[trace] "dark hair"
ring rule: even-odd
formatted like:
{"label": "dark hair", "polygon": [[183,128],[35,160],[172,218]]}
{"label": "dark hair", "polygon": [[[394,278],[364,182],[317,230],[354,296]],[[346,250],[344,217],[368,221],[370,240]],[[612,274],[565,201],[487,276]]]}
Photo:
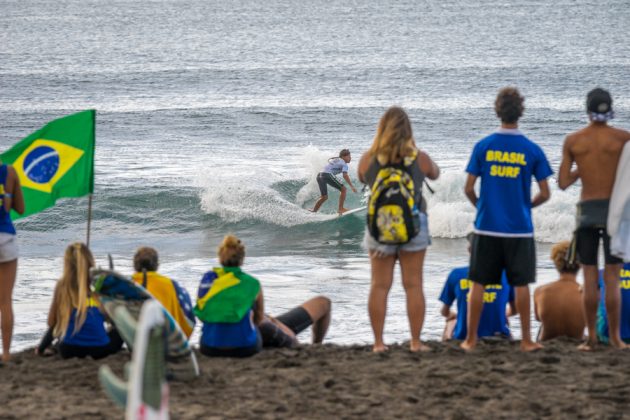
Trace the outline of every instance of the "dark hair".
{"label": "dark hair", "polygon": [[339,154],[339,156],[340,158],[351,154],[349,149],[342,149]]}
{"label": "dark hair", "polygon": [[158,262],[158,255],[157,251],[153,248],[149,247],[140,247],[136,252],[133,259],[134,269],[138,272],[142,272],[143,270],[150,271],[157,271],[159,263]]}
{"label": "dark hair", "polygon": [[502,122],[510,124],[516,123],[523,113],[524,109],[524,99],[516,88],[512,87],[507,87],[500,90],[495,101],[495,112]]}

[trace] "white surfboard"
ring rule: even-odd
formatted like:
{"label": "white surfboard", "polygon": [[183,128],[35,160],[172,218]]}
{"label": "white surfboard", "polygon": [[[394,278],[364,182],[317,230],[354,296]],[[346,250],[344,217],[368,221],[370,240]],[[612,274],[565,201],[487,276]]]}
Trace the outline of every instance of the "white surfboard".
{"label": "white surfboard", "polygon": [[338,216],[338,217],[342,217],[361,212],[367,209],[367,206],[363,206],[361,207],[349,210],[339,215]]}

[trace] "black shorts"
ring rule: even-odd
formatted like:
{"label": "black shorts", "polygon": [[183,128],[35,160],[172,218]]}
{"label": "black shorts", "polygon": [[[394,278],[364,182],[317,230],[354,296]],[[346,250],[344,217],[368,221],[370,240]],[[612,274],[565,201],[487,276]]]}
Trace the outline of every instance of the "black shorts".
{"label": "black shorts", "polygon": [[598,227],[582,227],[577,229],[575,234],[576,238],[576,249],[579,262],[584,265],[598,265],[598,258],[599,240],[602,239],[603,243],[605,264],[611,265],[623,263],[623,260],[612,255],[610,251],[610,237],[607,233],[606,228]]}
{"label": "black shorts", "polygon": [[525,286],[535,282],[536,272],[536,255],[534,238],[506,238],[475,234],[472,239],[469,275],[470,280],[483,285],[500,284],[502,271],[505,270],[508,283],[514,287]]}
{"label": "black shorts", "polygon": [[[263,341],[263,347],[292,347],[298,343],[295,339],[284,331],[277,325],[269,320],[264,320],[259,326]],[[288,327],[294,334],[298,334],[310,326],[313,322],[309,314],[303,307],[299,306],[275,318],[276,320]]]}
{"label": "black shorts", "polygon": [[317,176],[317,182],[320,190],[320,194],[323,196],[328,195],[327,186],[328,185],[340,191],[342,190],[343,186],[339,180],[333,175],[329,173],[324,172],[320,172]]}

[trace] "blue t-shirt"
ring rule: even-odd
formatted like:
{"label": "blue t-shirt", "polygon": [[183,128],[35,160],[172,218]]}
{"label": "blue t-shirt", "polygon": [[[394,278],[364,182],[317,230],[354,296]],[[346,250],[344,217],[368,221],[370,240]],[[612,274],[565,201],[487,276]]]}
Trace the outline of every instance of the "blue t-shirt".
{"label": "blue t-shirt", "polygon": [[348,172],[349,168],[348,164],[341,158],[332,158],[329,162],[324,168],[322,172],[326,173],[330,173],[334,175],[337,175],[343,172]]}
{"label": "blue t-shirt", "polygon": [[[505,272],[502,272],[502,284],[486,285],[483,299],[484,303],[478,329],[478,337],[494,336],[498,334],[510,337],[510,332],[506,314],[506,305],[514,300],[514,289],[508,284]],[[457,316],[456,325],[453,334],[453,338],[461,340],[466,339],[467,329],[467,317],[468,295],[472,282],[468,277],[469,267],[461,267],[453,270],[449,275],[440,296],[439,300],[449,307],[457,300]]]}
{"label": "blue t-shirt", "polygon": [[[620,328],[621,339],[625,341],[630,340],[630,263],[626,263],[622,268],[620,274],[621,309]],[[609,335],[609,329],[605,301],[605,285],[603,277],[603,270],[600,270],[599,275],[600,299],[600,303],[598,308],[597,325],[597,333],[600,341],[607,343]]]}
{"label": "blue t-shirt", "polygon": [[554,174],[542,149],[523,135],[518,129],[501,129],[476,143],[466,170],[471,175],[481,177],[481,185],[474,231],[484,235],[507,237],[533,237],[533,225],[531,215],[531,178],[541,181]]}
{"label": "blue t-shirt", "polygon": [[87,308],[85,321],[79,330],[74,334],[76,315],[76,309],[72,309],[71,318],[70,316],[66,333],[61,341],[65,344],[88,347],[98,347],[108,345],[110,340],[104,326],[104,317],[95,303],[90,300],[90,306]]}
{"label": "blue t-shirt", "polygon": [[[253,347],[257,345],[258,335],[258,328],[254,324],[252,318],[252,310],[250,309],[240,321],[236,323],[216,323],[202,322],[202,327],[200,344],[207,347],[218,348],[236,348]],[[205,296],[213,283],[218,277],[216,271],[209,271],[203,276],[199,286],[197,299],[199,299]]]}

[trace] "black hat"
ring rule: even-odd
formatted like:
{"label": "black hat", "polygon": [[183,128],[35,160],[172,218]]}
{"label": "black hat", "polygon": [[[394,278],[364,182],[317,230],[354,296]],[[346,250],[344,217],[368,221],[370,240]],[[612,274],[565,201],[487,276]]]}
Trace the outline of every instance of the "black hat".
{"label": "black hat", "polygon": [[589,112],[600,114],[604,114],[610,112],[612,109],[612,99],[608,91],[600,88],[595,88],[588,93],[586,104],[588,113]]}

